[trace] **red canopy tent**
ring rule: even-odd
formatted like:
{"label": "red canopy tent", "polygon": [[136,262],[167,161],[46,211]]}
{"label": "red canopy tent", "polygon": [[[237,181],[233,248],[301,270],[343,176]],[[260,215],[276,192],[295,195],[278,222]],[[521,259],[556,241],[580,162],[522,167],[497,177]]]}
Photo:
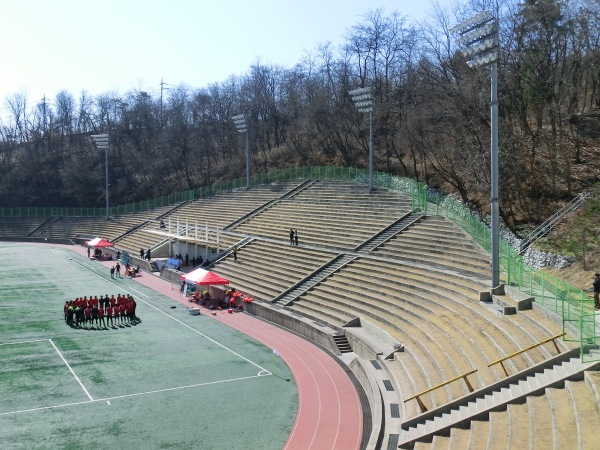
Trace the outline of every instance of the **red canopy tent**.
{"label": "red canopy tent", "polygon": [[86,245],[90,247],[101,248],[111,247],[115,245],[114,244],[109,242],[106,240],[99,237],[96,238],[86,242]]}
{"label": "red canopy tent", "polygon": [[199,285],[222,285],[229,284],[229,281],[223,278],[212,272],[199,268],[191,272],[183,275],[180,278],[189,283]]}

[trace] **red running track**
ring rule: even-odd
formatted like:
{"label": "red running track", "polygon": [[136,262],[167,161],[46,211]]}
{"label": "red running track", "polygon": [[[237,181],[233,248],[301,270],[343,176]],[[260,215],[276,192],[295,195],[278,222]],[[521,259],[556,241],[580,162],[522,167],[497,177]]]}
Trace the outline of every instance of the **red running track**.
{"label": "red running track", "polygon": [[[363,429],[363,420],[361,403],[353,383],[339,364],[320,348],[294,334],[247,314],[230,314],[223,311],[214,316],[209,316],[242,332],[276,351],[289,367],[297,384],[299,401],[297,416],[290,435],[284,447],[287,450],[305,449],[318,450],[338,449],[343,450],[360,449]],[[178,289],[173,289],[173,284],[156,276],[144,273],[142,277],[138,277],[133,280],[142,284],[187,306],[189,301],[181,296]],[[80,253],[85,254],[84,247],[70,247]],[[109,268],[115,262],[102,262]]]}

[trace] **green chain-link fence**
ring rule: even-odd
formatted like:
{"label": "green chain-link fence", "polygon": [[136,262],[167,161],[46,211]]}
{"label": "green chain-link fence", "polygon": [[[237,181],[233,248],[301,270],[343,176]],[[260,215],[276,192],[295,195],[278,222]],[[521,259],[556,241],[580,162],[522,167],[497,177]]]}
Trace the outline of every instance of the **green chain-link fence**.
{"label": "green chain-link fence", "polygon": [[[106,208],[66,207],[2,207],[0,210],[0,217],[41,217],[52,216],[75,217],[99,217],[106,216]],[[189,190],[149,200],[140,201],[140,202],[110,207],[110,216],[115,216],[145,211],[186,201],[190,201],[194,199],[194,190]]]}

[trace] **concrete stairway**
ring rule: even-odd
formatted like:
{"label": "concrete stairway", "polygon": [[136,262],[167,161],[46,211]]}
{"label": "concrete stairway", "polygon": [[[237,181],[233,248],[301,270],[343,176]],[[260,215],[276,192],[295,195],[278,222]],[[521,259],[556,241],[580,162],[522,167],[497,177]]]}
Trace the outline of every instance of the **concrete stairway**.
{"label": "concrete stairway", "polygon": [[294,302],[292,301],[334,273],[357,257],[350,255],[338,255],[328,263],[321,267],[316,271],[311,274],[299,283],[288,290],[285,291],[273,299],[273,303],[279,302],[287,306]]}
{"label": "concrete stairway", "polygon": [[582,363],[576,349],[575,351],[559,355],[543,363],[507,378],[499,382],[438,408],[429,411],[403,423],[399,443],[400,448],[413,448],[418,441],[430,441],[434,435],[446,435],[453,427],[463,427],[470,424],[475,420],[487,419],[490,413],[505,408],[508,404],[525,402],[529,396],[541,394],[548,388],[562,386],[567,379],[582,379],[584,371],[600,364],[596,362],[592,363]]}
{"label": "concrete stairway", "polygon": [[350,344],[348,340],[345,335],[341,334],[336,334],[338,335],[333,335],[333,338],[337,346],[341,353],[348,353],[352,352],[352,349]]}
{"label": "concrete stairway", "polygon": [[385,242],[407,227],[413,224],[421,219],[422,215],[412,213],[408,213],[384,230],[363,243],[356,248],[355,251],[364,252],[370,252]]}
{"label": "concrete stairway", "polygon": [[288,198],[294,195],[298,192],[317,182],[317,180],[307,180],[283,194],[280,198],[271,200],[233,222],[228,225],[224,230],[232,230],[239,225],[251,219],[263,211],[282,199]]}

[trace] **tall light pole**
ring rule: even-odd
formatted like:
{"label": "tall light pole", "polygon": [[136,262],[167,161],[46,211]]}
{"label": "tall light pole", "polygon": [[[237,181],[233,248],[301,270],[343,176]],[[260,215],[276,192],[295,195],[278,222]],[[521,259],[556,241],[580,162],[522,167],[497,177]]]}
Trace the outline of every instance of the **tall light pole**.
{"label": "tall light pole", "polygon": [[244,115],[237,115],[232,118],[239,133],[245,133],[246,137],[246,150],[245,148],[246,156],[246,188],[250,188],[250,168],[249,147],[248,132],[247,130],[246,119]]}
{"label": "tall light pole", "polygon": [[491,248],[492,270],[492,288],[500,285],[499,249],[499,217],[498,158],[498,107],[497,84],[497,63],[499,51],[499,30],[497,18],[488,12],[484,11],[453,27],[450,32],[460,35],[456,42],[463,47],[463,54],[469,58],[468,67],[475,68],[485,66],[490,66],[491,82],[491,197],[490,201],[491,209]]}
{"label": "tall light pole", "polygon": [[373,140],[372,123],[373,101],[372,91],[370,87],[362,87],[348,92],[360,113],[369,113],[369,191],[373,191]]}
{"label": "tall light pole", "polygon": [[91,136],[94,142],[99,149],[104,149],[105,153],[105,178],[106,186],[105,184],[106,202],[106,218],[108,219],[110,215],[109,212],[109,176],[108,161],[109,139],[109,134],[101,134],[99,135],[93,135]]}

